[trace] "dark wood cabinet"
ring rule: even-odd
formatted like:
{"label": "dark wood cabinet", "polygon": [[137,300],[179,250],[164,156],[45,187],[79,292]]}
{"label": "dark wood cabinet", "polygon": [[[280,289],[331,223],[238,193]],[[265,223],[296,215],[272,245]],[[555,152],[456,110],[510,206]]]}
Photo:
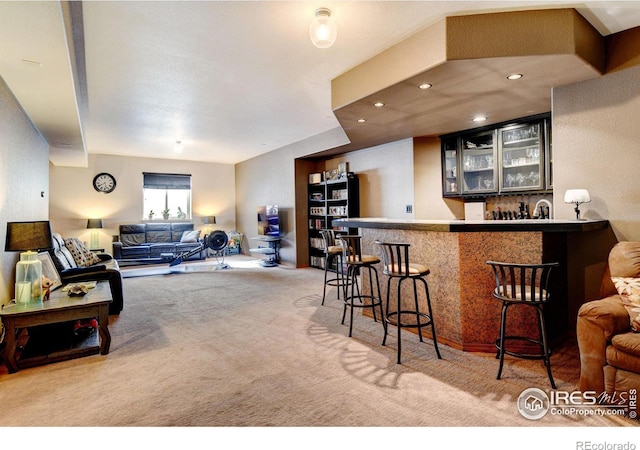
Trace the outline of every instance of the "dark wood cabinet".
{"label": "dark wood cabinet", "polygon": [[524,193],[546,193],[552,190],[551,168],[550,121],[549,113],[520,119],[491,126],[441,136],[443,197],[477,197]]}

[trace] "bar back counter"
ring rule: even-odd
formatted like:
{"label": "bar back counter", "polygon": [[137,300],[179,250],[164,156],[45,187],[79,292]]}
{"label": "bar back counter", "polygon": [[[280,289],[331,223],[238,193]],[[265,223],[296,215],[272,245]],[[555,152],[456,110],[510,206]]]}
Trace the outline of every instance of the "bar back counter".
{"label": "bar back counter", "polygon": [[[575,325],[578,308],[583,302],[597,298],[609,251],[617,241],[607,220],[508,220],[504,221],[424,220],[399,220],[379,218],[334,219],[332,226],[358,228],[363,238],[363,251],[375,255],[375,240],[411,243],[412,258],[430,268],[431,274],[427,277],[432,303],[437,336],[439,341],[457,349],[475,352],[495,352],[494,342],[499,334],[501,304],[492,295],[495,284],[491,268],[485,263],[489,260],[525,263],[557,262],[561,265],[552,275],[550,291],[552,298],[544,314],[552,344],[575,335]],[[537,336],[536,314],[524,307],[524,311],[510,315],[508,326],[516,334]],[[412,300],[412,292],[402,297]],[[381,286],[385,291],[386,283],[381,281]],[[396,295],[392,291],[391,296],[394,303]]]}

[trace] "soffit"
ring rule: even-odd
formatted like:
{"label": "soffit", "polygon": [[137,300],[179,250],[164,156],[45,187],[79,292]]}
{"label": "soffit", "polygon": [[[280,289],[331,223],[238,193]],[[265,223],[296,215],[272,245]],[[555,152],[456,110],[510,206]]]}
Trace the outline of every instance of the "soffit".
{"label": "soffit", "polygon": [[[604,38],[574,10],[566,9],[476,15],[447,18],[337,78],[332,81],[334,113],[350,140],[350,144],[322,154],[326,155],[373,146],[409,137],[436,135],[473,128],[473,116],[480,115],[488,117],[485,125],[551,111],[551,88],[600,76],[604,69]],[[505,77],[512,73],[525,74],[520,80],[510,81]],[[402,65],[404,72],[398,71],[396,62],[404,59],[411,61]],[[425,82],[433,85],[430,89],[421,90],[416,87]],[[391,76],[383,69],[391,66],[395,68]],[[375,108],[374,102],[383,102],[385,107]],[[362,88],[370,89],[366,94]]]}

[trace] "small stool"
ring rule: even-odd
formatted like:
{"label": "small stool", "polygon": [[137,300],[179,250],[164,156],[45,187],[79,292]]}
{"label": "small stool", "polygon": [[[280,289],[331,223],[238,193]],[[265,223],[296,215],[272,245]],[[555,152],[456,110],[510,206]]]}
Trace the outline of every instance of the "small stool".
{"label": "small stool", "polygon": [[[342,254],[343,256],[342,246],[336,242],[336,235],[334,230],[330,229],[326,230],[321,230],[320,233],[323,240],[324,250],[324,282],[322,304],[323,306],[325,301],[327,286],[335,286],[337,289],[337,299],[340,300],[340,291],[346,291],[345,285],[346,279],[344,272],[344,268]],[[335,263],[335,277],[329,278],[328,272],[333,271],[332,266]]]}
{"label": "small stool", "polygon": [[[380,247],[383,258],[383,273],[388,276],[385,323],[396,325],[398,342],[397,349],[397,363],[401,364],[401,328],[417,328],[420,342],[423,342],[422,328],[430,325],[435,350],[438,358],[442,360],[438,347],[428,286],[425,277],[431,272],[426,266],[409,262],[409,243],[399,243],[383,242],[376,240],[375,243]],[[401,304],[401,284],[408,279],[412,280],[414,296],[414,310],[402,309]],[[391,284],[391,279],[397,279],[397,306],[396,311],[389,311],[389,303]],[[428,313],[420,311],[418,300],[418,291],[417,286],[419,280],[424,285]],[[403,320],[403,316],[415,317],[415,321],[408,322]],[[386,345],[387,329],[386,327],[382,345]]]}
{"label": "small stool", "polygon": [[[552,388],[557,389],[552,376],[550,360],[551,352],[548,345],[543,310],[544,305],[549,301],[550,295],[548,289],[549,278],[552,268],[559,266],[560,263],[524,264],[490,261],[486,261],[492,268],[494,273],[496,286],[492,296],[502,302],[502,308],[499,338],[494,342],[498,351],[495,359],[500,359],[497,379],[499,380],[502,372],[505,354],[515,357],[527,359],[543,359]],[[532,307],[537,311],[539,338],[534,338],[523,336],[506,335],[507,309],[514,305],[520,305]],[[540,353],[523,353],[507,350],[506,343],[511,340],[529,342],[540,346]]]}
{"label": "small stool", "polygon": [[[350,307],[350,314],[349,337],[352,336],[354,308],[371,308],[374,321],[377,322],[376,307],[380,308],[381,321],[386,332],[386,324],[383,319],[384,315],[382,305],[378,275],[377,270],[374,265],[380,263],[379,258],[371,255],[362,255],[361,236],[357,235],[341,235],[337,234],[336,239],[342,247],[343,261],[347,265],[347,269],[344,304],[342,320],[341,324],[344,324],[347,307]],[[370,294],[366,295],[361,292],[357,279],[363,270],[368,270]],[[375,286],[378,290],[375,296],[373,278],[375,275]],[[362,300],[371,300],[367,303]],[[350,291],[347,289],[350,284]],[[357,298],[358,303],[354,302]]]}

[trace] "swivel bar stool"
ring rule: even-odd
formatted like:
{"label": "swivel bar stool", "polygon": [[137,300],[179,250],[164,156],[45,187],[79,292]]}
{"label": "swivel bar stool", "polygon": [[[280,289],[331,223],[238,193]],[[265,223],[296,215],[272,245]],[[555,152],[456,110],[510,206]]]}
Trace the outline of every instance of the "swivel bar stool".
{"label": "swivel bar stool", "polygon": [[[435,350],[438,358],[442,360],[438,347],[428,286],[425,277],[431,272],[426,266],[409,262],[409,243],[399,243],[383,242],[376,240],[375,242],[381,249],[383,260],[383,273],[388,276],[387,289],[385,323],[397,326],[397,363],[401,365],[401,328],[417,328],[420,342],[423,342],[422,328],[430,325]],[[409,279],[413,282],[414,302],[414,309],[410,309],[406,306],[402,306],[401,297],[401,290],[402,282]],[[389,311],[389,303],[392,279],[397,279],[397,304],[396,311]],[[419,307],[418,296],[418,280],[424,287],[428,312],[422,312]],[[386,345],[387,329],[386,327],[382,345]],[[413,318],[412,322],[407,320]]]}
{"label": "swivel bar stool", "polygon": [[[523,359],[543,359],[552,388],[557,389],[552,375],[550,359],[551,353],[547,339],[543,308],[550,298],[548,286],[551,269],[557,267],[559,263],[524,264],[490,261],[486,261],[493,269],[496,286],[492,296],[502,302],[502,307],[500,329],[500,335],[495,343],[497,350],[496,359],[500,359],[499,368],[497,377],[499,381],[502,372],[505,354]],[[506,335],[507,309],[514,305],[521,305],[535,308],[538,319],[539,338],[534,338],[526,336]],[[540,353],[526,353],[507,350],[506,345],[508,341],[525,341],[540,346]]]}
{"label": "swivel bar stool", "polygon": [[[357,235],[342,235],[338,234],[336,238],[342,247],[343,253],[343,261],[347,266],[347,272],[345,288],[344,308],[343,309],[342,324],[344,324],[347,308],[350,309],[349,337],[352,337],[354,308],[371,308],[374,321],[377,322],[376,307],[380,309],[381,321],[386,333],[386,324],[383,319],[384,315],[380,293],[379,279],[375,264],[380,263],[380,259],[373,255],[362,255],[361,236]],[[369,294],[362,293],[358,281],[358,276],[362,274],[363,270],[368,270],[369,288]]]}
{"label": "swivel bar stool", "polygon": [[[326,296],[327,286],[335,286],[337,290],[336,296],[339,301],[341,296],[340,291],[346,291],[345,285],[346,279],[344,272],[343,255],[342,246],[336,242],[336,235],[335,231],[330,229],[320,231],[324,247],[324,283],[322,305],[324,305]],[[335,267],[335,277],[329,278],[329,272],[333,272]]]}

